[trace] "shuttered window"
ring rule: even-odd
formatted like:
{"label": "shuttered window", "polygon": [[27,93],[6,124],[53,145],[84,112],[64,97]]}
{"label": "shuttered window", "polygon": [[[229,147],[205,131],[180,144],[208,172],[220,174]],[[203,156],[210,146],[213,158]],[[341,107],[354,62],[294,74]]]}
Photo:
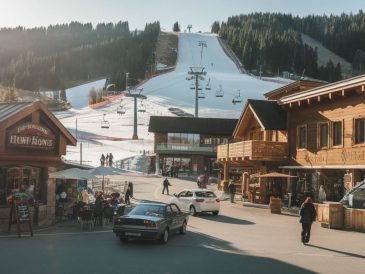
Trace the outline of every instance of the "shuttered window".
{"label": "shuttered window", "polygon": [[307,129],[306,125],[303,125],[298,127],[298,148],[306,148],[307,146]]}
{"label": "shuttered window", "polygon": [[365,143],[365,119],[363,118],[359,119],[356,119],[355,122],[355,144],[361,144]]}
{"label": "shuttered window", "polygon": [[322,148],[328,148],[329,131],[329,127],[328,123],[320,123],[319,126],[319,147]]}
{"label": "shuttered window", "polygon": [[342,144],[343,136],[343,132],[342,121],[334,121],[332,125],[332,136],[333,146],[341,146]]}

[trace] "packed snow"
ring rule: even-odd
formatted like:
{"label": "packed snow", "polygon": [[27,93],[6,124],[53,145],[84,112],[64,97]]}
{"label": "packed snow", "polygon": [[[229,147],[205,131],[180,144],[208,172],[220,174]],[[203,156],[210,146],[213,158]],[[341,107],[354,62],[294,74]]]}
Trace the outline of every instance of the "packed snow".
{"label": "packed snow", "polygon": [[[179,39],[178,60],[174,71],[152,78],[141,85],[143,95],[147,96],[146,100],[138,101],[138,107],[147,111],[138,113],[138,140],[132,140],[133,130],[133,98],[125,97],[114,101],[98,109],[92,109],[87,106],[88,100],[88,91],[93,87],[97,88],[104,85],[103,81],[92,82],[67,91],[68,101],[72,104],[73,108],[69,110],[55,113],[62,123],[76,136],[77,127],[78,147],[69,146],[67,150],[66,159],[73,161],[80,161],[81,151],[83,163],[95,166],[100,164],[99,160],[102,153],[113,153],[114,161],[129,158],[146,153],[153,152],[153,134],[148,132],[149,117],[153,115],[162,116],[175,116],[168,108],[178,108],[187,113],[195,114],[195,90],[190,89],[192,81],[186,80],[190,67],[203,67],[207,73],[204,80],[200,80],[200,85],[205,95],[205,99],[199,99],[199,117],[232,118],[238,118],[241,113],[247,99],[264,99],[263,94],[281,86],[277,81],[263,81],[248,75],[240,74],[235,64],[226,56],[215,35],[205,34],[181,33]],[[240,93],[241,103],[233,104],[232,99]],[[224,93],[224,97],[216,97],[216,91],[221,87]],[[117,113],[118,107],[122,107],[126,112],[121,115]],[[207,47],[198,46],[204,40]],[[109,128],[102,128],[102,124],[109,124]],[[211,89],[206,90],[209,81]],[[79,148],[82,143],[82,150]]]}

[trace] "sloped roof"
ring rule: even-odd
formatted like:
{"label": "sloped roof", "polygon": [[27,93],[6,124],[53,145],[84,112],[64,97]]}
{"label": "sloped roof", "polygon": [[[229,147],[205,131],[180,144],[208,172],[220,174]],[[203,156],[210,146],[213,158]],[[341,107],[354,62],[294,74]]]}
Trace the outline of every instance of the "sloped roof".
{"label": "sloped roof", "polygon": [[77,140],[73,136],[55,116],[48,109],[41,101],[37,101],[33,102],[27,102],[5,103],[0,103],[0,126],[4,126],[8,122],[7,120],[14,116],[19,116],[19,120],[22,115],[28,115],[32,112],[36,110],[40,110],[49,118],[65,137],[68,145],[76,146]]}
{"label": "sloped roof", "polygon": [[306,90],[327,84],[327,82],[319,80],[299,80],[289,84],[276,89],[266,93],[263,95],[269,100],[277,100],[281,98],[282,97],[298,93],[304,91],[302,90]]}
{"label": "sloped roof", "polygon": [[235,127],[238,121],[237,119],[206,118],[181,117],[165,116],[151,116],[148,131],[156,133],[193,133],[202,134],[223,135],[232,136]]}
{"label": "sloped roof", "polygon": [[0,106],[0,122],[4,121],[9,118],[15,114],[20,112],[25,109],[29,107],[34,103],[31,102],[21,102],[17,103],[1,103]]}
{"label": "sloped roof", "polygon": [[286,112],[278,105],[276,101],[257,100],[249,99],[248,104],[251,108],[258,120],[265,130],[287,130]]}

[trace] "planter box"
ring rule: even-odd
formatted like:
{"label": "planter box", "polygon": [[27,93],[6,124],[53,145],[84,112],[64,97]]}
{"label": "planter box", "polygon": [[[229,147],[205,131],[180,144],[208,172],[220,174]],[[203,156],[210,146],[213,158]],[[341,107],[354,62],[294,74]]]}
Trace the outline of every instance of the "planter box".
{"label": "planter box", "polygon": [[343,228],[344,224],[344,208],[343,204],[336,202],[326,202],[323,204],[315,204],[315,207],[317,211],[317,221],[322,223],[322,226],[325,226],[329,228],[335,228],[339,229]]}
{"label": "planter box", "polygon": [[365,210],[363,209],[358,209],[344,207],[344,227],[347,229],[351,229],[361,231],[365,231]]}
{"label": "planter box", "polygon": [[281,212],[282,202],[280,198],[278,198],[270,197],[270,202],[269,206],[271,213],[276,214],[281,214]]}

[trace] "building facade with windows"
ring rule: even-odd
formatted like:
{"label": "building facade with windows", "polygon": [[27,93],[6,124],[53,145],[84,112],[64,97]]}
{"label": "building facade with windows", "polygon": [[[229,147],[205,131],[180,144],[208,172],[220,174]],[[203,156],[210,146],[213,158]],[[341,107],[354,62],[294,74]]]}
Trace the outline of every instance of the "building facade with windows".
{"label": "building facade with windows", "polygon": [[56,184],[55,179],[49,179],[48,174],[62,168],[63,164],[61,156],[66,154],[66,145],[76,145],[76,140],[72,135],[48,109],[41,101],[35,102],[24,102],[18,103],[0,104],[0,230],[7,226],[9,218],[10,206],[13,195],[18,192],[24,192],[28,195],[31,206],[35,224],[48,224],[53,222],[55,218],[56,194]]}
{"label": "building facade with windows", "polygon": [[[280,163],[272,161],[261,161],[260,173],[278,171],[289,176],[281,181],[278,185],[276,193],[284,199],[290,195],[294,204],[300,204],[306,195],[311,195],[315,201],[319,201],[319,190],[322,185],[328,201],[339,201],[352,186],[365,178],[365,75],[330,84],[319,83],[312,86],[306,83],[306,87],[299,89],[300,81],[270,92],[266,94],[267,99],[282,109],[286,114],[286,129],[283,140],[287,147],[285,160]],[[247,152],[247,146],[241,147],[240,142],[245,144],[253,140],[264,140],[267,147],[273,135],[269,133],[261,123],[256,132],[252,132],[255,126],[243,114],[249,110],[245,108],[235,130],[235,143],[218,147],[218,161],[225,162],[229,165],[235,162],[246,162],[246,166],[257,163]],[[242,175],[242,183],[248,186],[245,191],[249,192],[251,183],[262,192],[270,190],[270,186],[274,184],[275,179],[265,178],[258,184],[257,179],[251,180],[256,176],[246,168],[241,170],[247,174],[247,179]],[[262,151],[258,154],[264,158],[272,155],[278,149],[273,147]],[[252,119],[257,121],[262,120],[264,116],[256,113]],[[257,202],[268,202],[267,197],[261,193],[261,197]],[[236,157],[237,153],[242,155],[243,150],[243,157]]]}
{"label": "building facade with windows", "polygon": [[288,113],[289,164],[279,167],[283,170],[298,177],[292,184],[293,192],[309,193],[318,201],[319,188],[323,185],[328,201],[339,201],[352,186],[365,178],[365,76],[360,76],[329,84],[280,98],[277,103]]}
{"label": "building facade with windows", "polygon": [[183,117],[179,117],[151,116],[149,126],[149,132],[154,133],[155,168],[155,172],[160,174],[180,177],[203,174],[218,175],[219,167],[216,163],[216,146],[223,144],[227,144],[231,139],[237,120],[237,119],[201,118]]}

